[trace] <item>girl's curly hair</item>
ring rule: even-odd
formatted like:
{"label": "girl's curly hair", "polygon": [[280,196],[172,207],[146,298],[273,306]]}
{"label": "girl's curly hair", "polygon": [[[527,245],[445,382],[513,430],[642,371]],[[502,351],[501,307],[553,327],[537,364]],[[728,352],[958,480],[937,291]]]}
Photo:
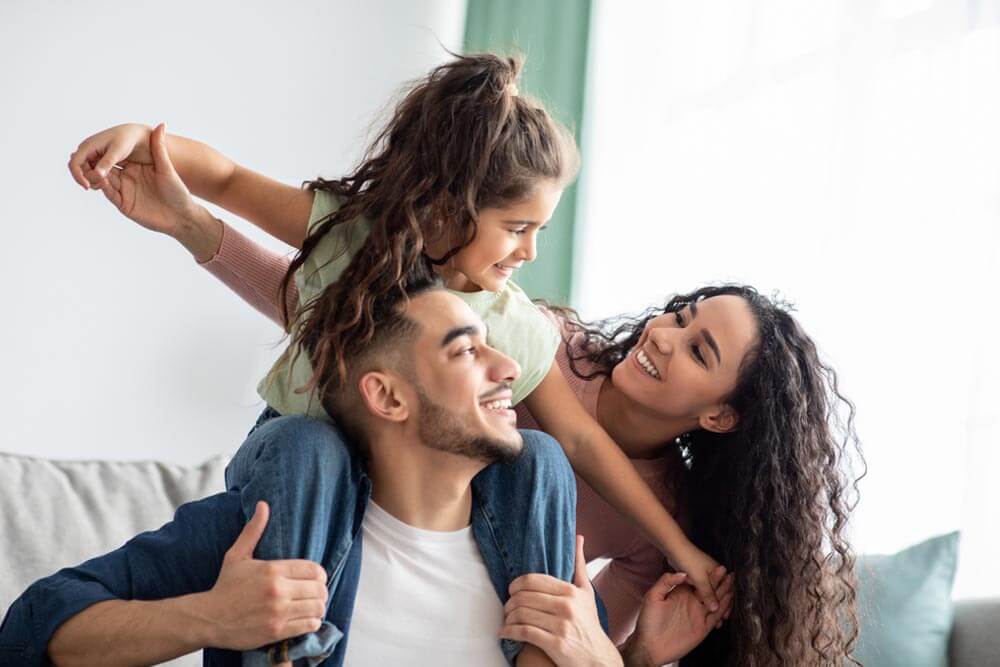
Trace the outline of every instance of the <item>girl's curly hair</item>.
{"label": "girl's curly hair", "polygon": [[865,475],[852,476],[853,465],[865,466],[854,428],[854,406],[839,393],[836,373],[820,359],[816,347],[789,312],[787,304],[763,296],[751,287],[730,284],[706,287],[670,298],[662,308],[652,308],[637,316],[618,317],[591,324],[582,323],[573,311],[559,308],[567,323],[566,343],[572,370],[583,379],[610,374],[635,346],[650,319],[683,309],[687,304],[720,295],[737,295],[749,305],[757,324],[756,342],[742,363],[735,388],[725,400],[740,415],[736,431],[720,434],[698,429],[677,439],[687,466],[680,499],[692,526],[691,540],[734,572],[735,592],[731,618],[681,661],[681,665],[741,666],[861,664],[851,656],[858,633],[856,602],[855,558],[845,530],[857,500],[857,482]]}
{"label": "girl's curly hair", "polygon": [[[511,205],[531,196],[540,182],[550,180],[564,186],[577,175],[579,156],[572,134],[535,101],[517,92],[516,83],[522,67],[521,58],[481,54],[456,56],[413,83],[352,174],[335,180],[318,179],[307,184],[308,189],[332,192],[339,199],[341,207],[313,226],[282,281],[281,294],[286,297],[294,276],[325,235],[339,225],[364,217],[371,221],[371,232],[338,280],[294,314],[288,313],[287,298],[281,298],[286,329],[291,331],[294,350],[307,352],[315,373],[308,384],[296,391],[316,390],[326,396],[345,380],[345,351],[352,346],[363,347],[374,335],[373,306],[387,292],[406,294],[409,276],[422,274],[448,261],[476,238],[478,213],[484,208]],[[442,257],[428,257],[425,248],[436,245],[451,248]]]}

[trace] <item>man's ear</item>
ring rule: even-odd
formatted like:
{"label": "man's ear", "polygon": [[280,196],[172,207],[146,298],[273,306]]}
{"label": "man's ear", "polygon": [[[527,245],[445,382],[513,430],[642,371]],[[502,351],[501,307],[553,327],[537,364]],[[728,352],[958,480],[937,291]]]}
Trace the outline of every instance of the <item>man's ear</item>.
{"label": "man's ear", "polygon": [[376,371],[370,371],[362,376],[359,380],[359,389],[362,401],[369,412],[378,418],[396,422],[405,421],[409,415],[409,405],[402,390],[403,382],[399,377],[391,373]]}
{"label": "man's ear", "polygon": [[698,417],[699,425],[704,430],[716,433],[727,433],[733,431],[737,427],[739,420],[737,413],[727,404],[720,404],[704,412]]}

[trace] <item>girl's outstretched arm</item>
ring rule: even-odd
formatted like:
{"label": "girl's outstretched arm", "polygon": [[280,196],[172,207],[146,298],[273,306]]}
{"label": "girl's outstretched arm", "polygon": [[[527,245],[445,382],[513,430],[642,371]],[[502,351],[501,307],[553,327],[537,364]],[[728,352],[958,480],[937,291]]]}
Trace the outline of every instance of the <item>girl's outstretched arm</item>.
{"label": "girl's outstretched arm", "polygon": [[[283,327],[280,287],[290,265],[289,257],[266,247],[248,238],[224,223],[221,242],[215,255],[209,261],[199,263],[206,270],[222,282],[246,302],[278,325]],[[286,296],[288,312],[294,315],[299,304],[297,287],[295,281],[290,281]]]}
{"label": "girl's outstretched arm", "polygon": [[[300,248],[305,238],[313,200],[313,192],[281,183],[245,168],[203,143],[175,135],[166,138],[166,147],[176,171],[191,193],[248,220],[273,236],[294,247]],[[112,172],[114,165],[153,165],[153,157],[149,147],[153,128],[139,124],[126,124],[110,128],[85,139],[71,156],[68,167],[76,182],[86,189],[99,189]]]}
{"label": "girl's outstretched arm", "polygon": [[683,571],[707,608],[713,611],[719,607],[711,577],[718,563],[691,543],[677,522],[660,502],[619,447],[581,405],[555,361],[545,378],[525,400],[527,406],[542,428],[560,442],[574,470],[620,513],[635,523],[679,571]]}

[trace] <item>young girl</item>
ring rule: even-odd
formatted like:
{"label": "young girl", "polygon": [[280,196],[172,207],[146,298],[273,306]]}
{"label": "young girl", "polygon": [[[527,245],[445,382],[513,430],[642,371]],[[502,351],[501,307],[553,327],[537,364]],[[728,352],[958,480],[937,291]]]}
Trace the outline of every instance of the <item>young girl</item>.
{"label": "young girl", "polygon": [[[114,127],[85,140],[70,160],[70,171],[83,187],[98,187],[126,215],[151,229],[171,233],[201,261],[209,260],[226,240],[221,223],[191,201],[190,193],[222,206],[300,250],[284,278],[284,320],[293,341],[258,388],[269,407],[264,416],[305,415],[331,420],[319,398],[339,384],[343,371],[340,340],[372,336],[369,310],[374,295],[401,288],[408,269],[429,260],[454,292],[462,296],[489,326],[490,344],[518,360],[523,372],[513,387],[515,405],[523,399],[542,427],[559,440],[575,470],[615,508],[634,521],[679,571],[684,571],[709,610],[718,608],[711,577],[718,564],[692,544],[617,446],[591,416],[580,407],[554,359],[559,342],[558,332],[509,278],[517,267],[535,258],[535,240],[576,171],[577,155],[570,135],[540,107],[516,91],[520,62],[485,54],[458,58],[438,67],[409,91],[354,173],[337,181],[315,180],[305,190],[282,185],[239,166],[202,144],[135,125]],[[253,507],[271,474],[280,469],[280,448],[243,448],[227,473],[229,485],[243,490],[245,507]],[[296,536],[281,536],[279,528],[266,558],[322,558],[323,554],[296,553]],[[294,472],[305,489],[318,469]],[[278,499],[270,499],[274,517],[289,509]],[[726,428],[722,421],[706,423],[707,428]],[[126,161],[124,171],[111,168]]]}

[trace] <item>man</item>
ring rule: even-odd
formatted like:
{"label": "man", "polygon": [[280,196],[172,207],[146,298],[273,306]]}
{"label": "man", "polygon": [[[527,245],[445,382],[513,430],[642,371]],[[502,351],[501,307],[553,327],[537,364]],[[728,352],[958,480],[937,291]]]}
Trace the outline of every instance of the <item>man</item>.
{"label": "man", "polygon": [[[150,664],[206,647],[205,664],[239,664],[239,651],[319,629],[324,617],[333,632],[345,634],[323,664],[507,664],[516,651],[502,652],[499,638],[510,581],[505,549],[477,495],[503,492],[545,500],[549,525],[525,522],[524,531],[539,531],[524,541],[545,550],[552,574],[566,580],[572,578],[575,498],[573,476],[557,443],[540,433],[518,433],[510,406],[510,384],[519,372],[516,363],[487,345],[482,323],[463,301],[430,283],[413,289],[409,298],[388,309],[369,348],[350,361],[349,383],[331,400],[355,418],[343,425],[362,442],[367,466],[357,460],[363,496],[355,516],[361,531],[328,602],[323,568],[307,561],[254,561],[251,553],[269,518],[263,502],[247,523],[237,491],[224,493],[180,507],[173,522],[156,531],[142,534],[115,551],[37,582],[11,607],[0,631],[0,664]],[[525,460],[545,473],[526,476],[531,489],[510,488]],[[551,664],[537,647],[526,645],[516,664]],[[604,655],[615,653],[605,635],[598,633]],[[504,491],[488,474],[504,469]]]}

